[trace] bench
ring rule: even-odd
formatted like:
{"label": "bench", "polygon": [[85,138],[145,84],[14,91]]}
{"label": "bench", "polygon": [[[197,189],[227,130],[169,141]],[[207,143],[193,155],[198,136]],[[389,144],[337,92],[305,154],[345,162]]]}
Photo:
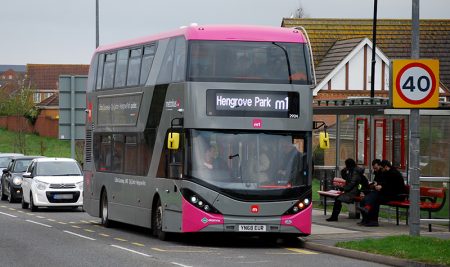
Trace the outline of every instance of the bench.
{"label": "bench", "polygon": [[[421,186],[420,189],[420,203],[419,201],[420,210],[427,211],[428,213],[428,218],[431,219],[431,212],[437,212],[442,209],[445,205],[446,199],[446,188],[441,188]],[[403,208],[406,209],[408,215],[410,205],[410,201],[407,196],[406,199],[402,201],[391,201],[381,205],[391,206],[396,208],[396,222],[399,226],[399,208]],[[405,185],[406,189],[409,194],[410,185]],[[432,228],[431,224],[428,225],[429,232],[431,232]],[[406,223],[408,224],[408,217],[407,215]]]}
{"label": "bench", "polygon": [[[428,218],[431,219],[431,212],[437,212],[442,209],[445,205],[446,201],[446,188],[441,188],[421,186],[420,189],[420,203],[419,201],[420,210],[427,211],[428,213]],[[386,206],[395,207],[396,211],[396,224],[399,225],[399,209],[402,208],[406,209],[408,214],[410,203],[408,198],[409,192],[410,186],[405,184],[406,191],[408,194],[406,194],[406,199],[401,201],[392,201],[382,204]],[[318,191],[318,194],[323,197],[324,215],[326,215],[327,209],[327,198],[332,198],[334,199],[344,192],[336,190],[328,190],[326,191]],[[355,206],[351,205],[352,209],[354,208],[355,212],[353,215],[349,213],[349,218],[359,218],[359,214],[356,208],[362,200],[362,197],[359,196],[354,198],[354,205]],[[333,181],[333,185],[338,186],[342,186],[345,184],[345,180],[336,177]],[[430,223],[428,226],[430,232],[432,231],[432,227]],[[408,225],[408,215],[406,221]]]}
{"label": "bench", "polygon": [[[323,198],[324,214],[325,215],[327,215],[327,198],[330,198],[334,199],[344,192],[337,190],[327,190],[325,191],[318,191],[318,194]],[[360,214],[357,208],[356,207],[358,206],[362,199],[362,197],[358,196],[354,198],[354,203],[350,205],[349,203],[349,218],[354,218],[358,219],[360,218]],[[343,179],[337,177],[333,179],[333,186],[340,187],[346,186],[345,185],[346,181]]]}

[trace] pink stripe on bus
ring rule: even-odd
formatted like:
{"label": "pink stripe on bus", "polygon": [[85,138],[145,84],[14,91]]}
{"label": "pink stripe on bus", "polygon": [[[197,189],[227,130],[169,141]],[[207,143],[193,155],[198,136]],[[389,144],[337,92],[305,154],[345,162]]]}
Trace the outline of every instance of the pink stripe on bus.
{"label": "pink stripe on bus", "polygon": [[101,46],[95,51],[98,52],[107,51],[129,46],[145,44],[154,41],[182,35],[188,40],[204,40],[227,41],[244,41],[267,42],[280,42],[301,43],[305,43],[306,41],[302,33],[298,30],[291,28],[287,28],[263,26],[224,25],[200,25],[198,26],[191,26],[176,30],[159,34],[120,42],[113,44]]}
{"label": "pink stripe on bus", "polygon": [[283,215],[281,218],[281,225],[294,227],[301,231],[304,234],[311,234],[312,214],[312,205],[311,205],[304,210],[294,215]]}
{"label": "pink stripe on bus", "polygon": [[182,199],[182,232],[196,232],[210,225],[217,224],[224,224],[224,219],[223,215],[217,214],[213,214],[207,213],[197,208],[183,198]]}

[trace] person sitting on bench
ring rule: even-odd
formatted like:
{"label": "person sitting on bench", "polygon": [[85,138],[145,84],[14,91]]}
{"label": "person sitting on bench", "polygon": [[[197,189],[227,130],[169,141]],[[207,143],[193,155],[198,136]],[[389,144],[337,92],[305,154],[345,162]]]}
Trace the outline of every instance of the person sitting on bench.
{"label": "person sitting on bench", "polygon": [[356,162],[353,159],[349,158],[345,160],[345,169],[340,173],[345,175],[344,179],[346,180],[346,185],[342,188],[340,188],[344,193],[338,196],[335,200],[331,217],[325,220],[330,221],[338,221],[338,216],[341,210],[342,206],[342,202],[347,203],[353,203],[355,197],[360,195],[359,185],[361,180],[361,176],[364,171],[363,169],[356,166]]}
{"label": "person sitting on bench", "polygon": [[358,207],[362,213],[363,219],[360,225],[367,226],[379,226],[378,220],[379,208],[381,204],[384,204],[390,201],[399,200],[403,200],[406,194],[403,176],[396,168],[392,167],[391,163],[387,160],[382,160],[380,164],[382,172],[382,179],[375,184],[374,187],[375,190],[371,191],[367,196],[365,196],[359,207]]}

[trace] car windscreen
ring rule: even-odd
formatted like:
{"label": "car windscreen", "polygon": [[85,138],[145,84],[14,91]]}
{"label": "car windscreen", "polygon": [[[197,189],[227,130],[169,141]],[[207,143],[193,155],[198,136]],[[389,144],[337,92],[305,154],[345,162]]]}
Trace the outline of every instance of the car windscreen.
{"label": "car windscreen", "polygon": [[82,175],[79,165],[75,162],[65,161],[56,161],[52,162],[40,162],[37,164],[36,173],[37,176],[78,176]]}
{"label": "car windscreen", "polygon": [[27,169],[32,159],[27,159],[25,160],[16,160],[13,171],[15,173],[25,172]]}
{"label": "car windscreen", "polygon": [[0,168],[6,168],[11,160],[11,158],[9,157],[0,157]]}

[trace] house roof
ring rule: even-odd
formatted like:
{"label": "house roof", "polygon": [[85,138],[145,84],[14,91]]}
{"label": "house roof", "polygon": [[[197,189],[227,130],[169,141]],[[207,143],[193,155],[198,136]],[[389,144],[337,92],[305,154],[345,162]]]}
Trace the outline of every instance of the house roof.
{"label": "house roof", "polygon": [[[281,27],[296,27],[300,26],[304,27],[307,32],[310,39],[314,57],[314,62],[317,67],[337,41],[366,37],[372,40],[372,19],[326,19],[304,18],[299,19],[293,18],[284,18]],[[440,78],[442,82],[446,87],[450,87],[450,20],[420,20],[420,57],[425,58],[440,59]],[[381,19],[377,19],[377,45],[390,59],[399,58],[410,58],[411,54],[411,20]]]}
{"label": "house roof", "polygon": [[89,65],[73,65],[51,64],[27,64],[27,73],[29,81],[31,86],[38,90],[58,90],[59,75],[87,75],[89,70]]}
{"label": "house roof", "polygon": [[338,41],[330,48],[328,52],[316,68],[316,77],[318,83],[338,65],[358,44],[362,42],[363,38],[354,38],[356,39],[342,40]]}
{"label": "house roof", "polygon": [[60,94],[56,93],[54,94],[53,94],[49,97],[45,99],[36,105],[36,106],[40,108],[44,108],[59,107],[59,95]]}

